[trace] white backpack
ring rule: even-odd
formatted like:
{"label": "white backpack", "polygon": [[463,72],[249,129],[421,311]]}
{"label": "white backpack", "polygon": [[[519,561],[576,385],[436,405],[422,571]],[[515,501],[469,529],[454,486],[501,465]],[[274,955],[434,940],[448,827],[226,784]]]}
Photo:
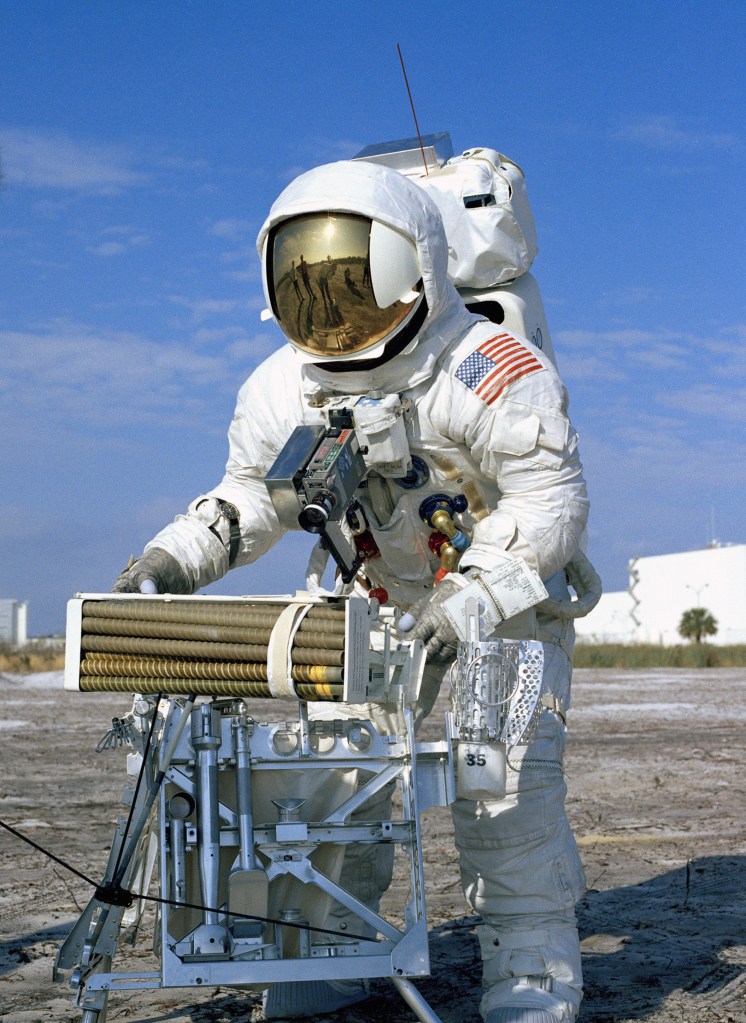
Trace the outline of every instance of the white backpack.
{"label": "white backpack", "polygon": [[[495,149],[474,147],[454,157],[449,133],[443,132],[423,139],[407,139],[373,145],[362,151],[354,158],[384,164],[396,170],[427,191],[438,207],[444,223],[449,249],[448,275],[458,289],[467,307],[515,334],[526,338],[555,362],[553,347],[538,285],[529,270],[537,253],[536,233],[522,169]],[[423,174],[423,151],[429,171]]]}
{"label": "white backpack", "polygon": [[483,289],[506,283],[528,272],[537,253],[536,232],[521,168],[502,154],[488,148],[473,148],[448,160],[445,165],[412,179],[429,194],[438,206],[444,222],[449,246],[449,277],[458,288]]}

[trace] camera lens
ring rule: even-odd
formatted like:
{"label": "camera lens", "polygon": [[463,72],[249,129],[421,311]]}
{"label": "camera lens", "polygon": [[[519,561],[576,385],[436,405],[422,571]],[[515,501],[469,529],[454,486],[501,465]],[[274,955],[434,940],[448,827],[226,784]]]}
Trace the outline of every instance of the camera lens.
{"label": "camera lens", "polygon": [[335,496],[330,491],[320,491],[318,495],[303,509],[298,518],[301,528],[313,534],[320,534],[324,532],[332,509],[335,503]]}

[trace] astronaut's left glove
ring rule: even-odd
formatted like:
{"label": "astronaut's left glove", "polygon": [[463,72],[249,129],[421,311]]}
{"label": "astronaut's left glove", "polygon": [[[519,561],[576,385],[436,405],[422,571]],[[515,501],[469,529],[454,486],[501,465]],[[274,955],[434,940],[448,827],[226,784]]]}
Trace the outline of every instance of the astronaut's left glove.
{"label": "astronaut's left glove", "polygon": [[603,591],[602,582],[593,565],[579,548],[564,568],[567,580],[576,593],[576,600],[558,600],[547,598],[535,606],[537,611],[552,617],[568,620],[584,617],[598,604]]}
{"label": "astronaut's left glove", "polygon": [[467,581],[464,577],[457,574],[449,574],[443,578],[433,591],[413,605],[401,618],[398,625],[398,631],[401,637],[410,640],[420,640],[424,642],[429,662],[442,663],[453,659],[456,655],[459,638],[449,618],[443,609],[442,604],[460,589]]}
{"label": "astronaut's left glove", "polygon": [[120,574],[115,582],[112,593],[163,593],[188,594],[192,592],[187,575],[180,563],[169,552],[157,547],[152,547],[137,560],[132,561]]}

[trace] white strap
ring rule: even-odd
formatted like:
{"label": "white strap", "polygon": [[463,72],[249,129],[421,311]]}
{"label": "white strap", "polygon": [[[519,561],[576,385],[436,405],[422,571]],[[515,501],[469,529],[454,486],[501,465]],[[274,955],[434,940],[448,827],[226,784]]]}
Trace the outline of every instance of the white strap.
{"label": "white strap", "polygon": [[309,611],[310,605],[290,603],[281,613],[270,635],[267,656],[268,683],[273,697],[282,699],[297,698],[291,675],[291,649],[292,641],[302,618]]}

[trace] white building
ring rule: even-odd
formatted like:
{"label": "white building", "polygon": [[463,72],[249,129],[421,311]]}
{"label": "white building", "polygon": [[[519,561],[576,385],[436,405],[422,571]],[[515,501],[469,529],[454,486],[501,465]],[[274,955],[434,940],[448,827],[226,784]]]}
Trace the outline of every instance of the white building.
{"label": "white building", "polygon": [[7,643],[13,646],[24,646],[27,642],[27,617],[28,603],[9,599],[0,599],[0,643]]}
{"label": "white building", "polygon": [[683,611],[698,607],[706,608],[717,620],[718,630],[715,636],[707,637],[707,641],[721,645],[746,643],[746,544],[721,545],[714,544],[701,550],[633,559],[629,565],[629,586],[627,590],[605,594],[595,609],[586,617],[576,621],[576,631],[579,642],[657,643],[671,645],[684,642],[677,630]]}

